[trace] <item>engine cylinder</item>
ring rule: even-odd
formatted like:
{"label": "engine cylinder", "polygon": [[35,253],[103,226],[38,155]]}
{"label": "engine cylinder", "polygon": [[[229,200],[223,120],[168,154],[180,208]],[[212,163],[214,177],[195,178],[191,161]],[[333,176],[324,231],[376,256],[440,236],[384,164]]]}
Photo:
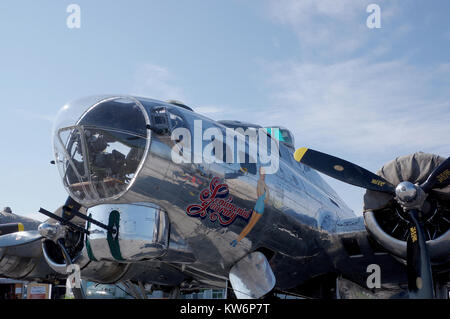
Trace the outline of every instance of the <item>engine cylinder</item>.
{"label": "engine cylinder", "polygon": [[[377,241],[382,246],[391,254],[404,260],[406,260],[407,252],[407,238],[409,235],[409,222],[404,219],[391,208],[390,210],[367,211],[364,215],[365,224],[368,231]],[[432,264],[444,264],[450,260],[449,250],[450,244],[450,228],[434,238],[430,238],[429,234],[426,242]],[[401,227],[402,231],[396,231]]]}

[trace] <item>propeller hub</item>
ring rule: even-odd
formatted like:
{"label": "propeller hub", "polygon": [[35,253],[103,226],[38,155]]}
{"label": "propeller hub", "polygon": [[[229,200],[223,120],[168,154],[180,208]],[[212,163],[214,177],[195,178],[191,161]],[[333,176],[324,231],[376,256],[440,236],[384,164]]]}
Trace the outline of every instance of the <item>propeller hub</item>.
{"label": "propeller hub", "polygon": [[59,224],[58,224],[43,223],[39,225],[38,230],[41,236],[45,238],[56,242],[58,239],[66,237],[65,236],[66,231],[65,227]]}
{"label": "propeller hub", "polygon": [[407,181],[406,181],[399,183],[395,190],[397,198],[402,202],[410,202],[414,200],[417,197],[418,187],[412,183]]}

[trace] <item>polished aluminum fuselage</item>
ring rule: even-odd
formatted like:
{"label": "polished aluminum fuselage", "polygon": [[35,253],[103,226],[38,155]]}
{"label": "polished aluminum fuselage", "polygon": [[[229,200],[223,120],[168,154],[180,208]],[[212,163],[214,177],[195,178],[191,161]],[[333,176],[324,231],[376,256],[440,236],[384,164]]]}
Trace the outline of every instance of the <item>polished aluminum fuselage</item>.
{"label": "polished aluminum fuselage", "polygon": [[[108,232],[100,227],[87,226],[91,232],[82,249],[73,256],[74,262],[80,265],[83,278],[104,283],[132,280],[191,289],[206,287],[224,287],[231,274],[249,277],[243,278],[255,285],[261,274],[252,274],[250,269],[258,269],[259,264],[250,262],[250,266],[244,273],[241,266],[252,260],[251,256],[260,256],[254,260],[265,260],[265,269],[273,271],[264,289],[270,289],[273,277],[276,290],[296,293],[311,280],[329,275],[342,276],[364,286],[366,281],[368,266],[375,263],[383,266],[382,283],[404,282],[405,267],[385,251],[375,248],[361,217],[357,217],[315,171],[295,161],[292,146],[282,143],[271,149],[279,154],[278,170],[271,175],[260,168],[266,164],[258,162],[248,166],[237,163],[198,162],[180,163],[173,161],[172,154],[179,140],[171,137],[172,125],[166,131],[155,127],[155,113],[162,109],[174,116],[181,127],[189,130],[194,141],[198,120],[202,123],[201,133],[210,128],[215,128],[225,136],[227,128],[220,123],[177,105],[150,99],[125,97],[138,105],[138,115],[142,114],[140,126],[132,118],[112,117],[131,125],[125,128],[133,135],[114,134],[130,145],[146,145],[134,154],[140,154],[136,172],[123,180],[111,179],[126,185],[117,192],[111,189],[103,194],[97,189],[98,194],[79,204],[89,209],[87,213],[105,225],[111,222],[112,208],[122,216],[117,220],[118,232],[118,248]],[[90,97],[62,107],[70,119],[55,126],[57,134],[73,126],[83,139],[87,135],[79,119],[105,101],[115,100],[115,96]],[[94,188],[93,179],[89,178],[82,180],[67,179],[67,152],[58,152],[67,145],[61,144],[55,150],[55,162],[59,163],[64,183],[71,197],[76,200],[75,186],[66,182],[80,184],[83,189]],[[41,274],[66,274],[65,263],[54,256],[51,241],[45,240],[42,245],[44,257],[51,269],[45,269]],[[109,110],[97,119],[98,123],[89,123],[89,129],[112,130]],[[13,268],[17,253],[9,249],[0,251],[0,258],[7,269]],[[196,210],[207,202],[206,197],[220,194],[201,215]],[[193,147],[195,158],[211,140],[201,138],[200,148]],[[89,159],[88,145],[85,139],[81,144],[83,160]],[[133,128],[143,128],[147,133],[134,135]],[[221,188],[216,193],[212,191],[218,184]],[[135,143],[140,139],[145,139],[145,143]],[[81,107],[73,112],[71,106]],[[256,142],[250,138],[247,143]]]}
{"label": "polished aluminum fuselage", "polygon": [[[126,193],[112,203],[124,203],[147,202],[158,205],[167,212],[171,227],[182,237],[194,254],[196,261],[184,264],[183,271],[193,274],[202,274],[226,280],[231,267],[240,259],[249,253],[258,250],[267,254],[277,281],[277,287],[281,289],[291,288],[315,276],[335,271],[343,254],[342,245],[335,235],[344,232],[361,233],[364,238],[366,232],[361,218],[355,218],[354,214],[316,172],[293,160],[292,150],[280,143],[280,159],[278,172],[274,174],[267,174],[265,180],[270,195],[263,215],[248,235],[235,248],[230,245],[249,221],[238,217],[230,226],[223,226],[206,218],[191,217],[186,212],[186,208],[190,205],[199,203],[200,192],[207,187],[215,176],[227,184],[235,205],[251,211],[257,200],[257,184],[258,174],[236,174],[239,170],[239,164],[216,163],[208,164],[204,163],[177,164],[172,161],[171,151],[174,144],[169,135],[159,135],[152,132],[150,145],[141,169],[132,185]],[[182,117],[186,127],[193,128],[195,120],[202,120],[203,128],[216,127],[225,132],[226,128],[217,122],[185,109],[159,101],[137,98],[150,114],[153,108],[164,106],[172,113]]]}

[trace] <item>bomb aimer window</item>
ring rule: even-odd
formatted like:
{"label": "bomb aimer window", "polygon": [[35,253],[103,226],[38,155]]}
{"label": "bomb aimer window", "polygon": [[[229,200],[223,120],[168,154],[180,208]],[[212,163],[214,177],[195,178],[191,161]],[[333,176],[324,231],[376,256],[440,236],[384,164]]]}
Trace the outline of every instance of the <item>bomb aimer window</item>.
{"label": "bomb aimer window", "polygon": [[65,186],[73,198],[85,205],[90,205],[119,197],[129,188],[138,172],[145,157],[148,141],[147,119],[144,108],[131,98],[111,98],[96,104],[88,109],[73,126],[59,128],[56,132],[55,146],[57,162],[61,172]]}

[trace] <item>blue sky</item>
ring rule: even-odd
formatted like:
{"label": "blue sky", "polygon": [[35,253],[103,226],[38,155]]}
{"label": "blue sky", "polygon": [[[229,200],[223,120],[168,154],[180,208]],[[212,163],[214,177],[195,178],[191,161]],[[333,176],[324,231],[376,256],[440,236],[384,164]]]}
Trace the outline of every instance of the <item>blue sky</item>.
{"label": "blue sky", "polygon": [[[0,170],[0,206],[11,206],[14,212],[42,219],[36,212],[41,206],[51,210],[61,205],[67,196],[55,166],[48,164],[52,159],[51,131],[54,115],[65,102],[87,95],[109,93],[135,94],[158,99],[179,99],[203,114],[215,119],[239,119],[267,125],[281,124],[291,129],[295,136],[297,147],[306,146],[342,157],[374,171],[393,158],[419,150],[449,156],[450,114],[450,31],[448,19],[450,3],[444,0],[430,2],[420,1],[337,0],[185,1],[19,1],[3,0],[0,4],[0,146],[2,151]],[[363,191],[341,183],[328,180],[353,210],[361,211]],[[372,2],[381,7],[381,29],[369,29],[366,25],[367,7]],[[81,9],[81,29],[67,29],[67,5],[77,3]]]}

